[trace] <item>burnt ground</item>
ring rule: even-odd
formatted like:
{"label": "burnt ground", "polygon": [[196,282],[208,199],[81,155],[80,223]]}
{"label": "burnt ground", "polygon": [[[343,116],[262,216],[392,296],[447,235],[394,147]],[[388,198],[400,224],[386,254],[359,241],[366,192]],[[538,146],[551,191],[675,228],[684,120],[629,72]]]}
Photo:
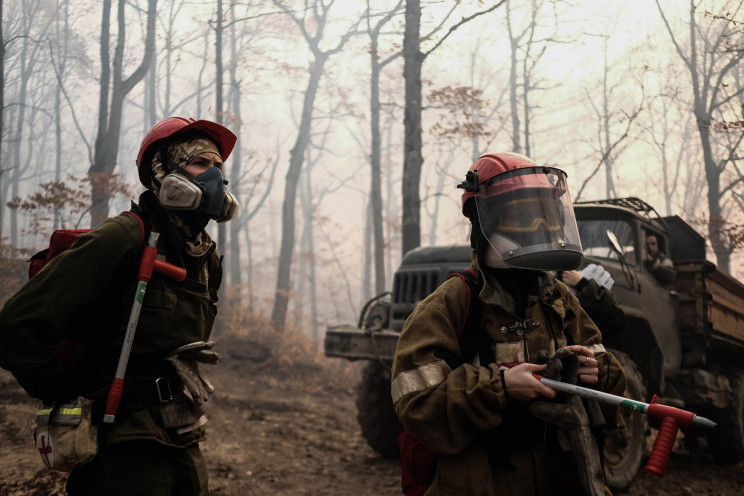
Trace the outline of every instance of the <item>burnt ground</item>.
{"label": "burnt ground", "polygon": [[[208,371],[218,390],[210,402],[210,420],[207,440],[202,447],[210,469],[210,488],[213,495],[280,495],[375,496],[400,494],[398,461],[381,459],[366,443],[357,424],[353,388],[360,374],[360,367],[340,360],[283,358],[260,362],[255,361],[256,344],[244,339],[230,338],[220,342],[223,363]],[[33,418],[38,403],[28,398],[7,372],[0,370],[0,496],[64,495],[65,474],[44,469],[32,442]],[[715,466],[705,453],[692,454],[679,447],[672,455],[665,477],[661,479],[640,473],[626,495],[744,495],[744,464],[729,466]]]}

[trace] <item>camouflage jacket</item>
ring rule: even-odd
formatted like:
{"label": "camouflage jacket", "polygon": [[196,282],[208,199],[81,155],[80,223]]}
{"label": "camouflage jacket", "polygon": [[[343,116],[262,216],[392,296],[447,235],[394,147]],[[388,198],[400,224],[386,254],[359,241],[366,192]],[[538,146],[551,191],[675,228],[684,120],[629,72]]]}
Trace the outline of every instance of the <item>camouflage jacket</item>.
{"label": "camouflage jacket", "polygon": [[[144,244],[142,226],[135,216],[122,214],[106,220],[97,228],[79,237],[71,248],[56,257],[0,309],[0,366],[11,371],[28,393],[45,401],[64,401],[80,396],[104,401],[114,375],[133,302],[138,266]],[[139,198],[143,222],[159,233],[158,256],[173,264],[187,269],[187,279],[181,283],[154,273],[147,286],[126,371],[123,404],[128,391],[164,376],[174,377],[173,369],[162,359],[166,354],[184,344],[209,338],[217,309],[217,291],[221,277],[221,260],[212,243],[208,251],[200,257],[191,257],[182,247],[182,241],[172,227],[152,192],[146,192]],[[118,417],[106,436],[109,442],[140,439],[150,439],[173,446],[188,445],[204,436],[203,427],[181,437],[172,429],[165,429],[153,409],[149,407]]]}

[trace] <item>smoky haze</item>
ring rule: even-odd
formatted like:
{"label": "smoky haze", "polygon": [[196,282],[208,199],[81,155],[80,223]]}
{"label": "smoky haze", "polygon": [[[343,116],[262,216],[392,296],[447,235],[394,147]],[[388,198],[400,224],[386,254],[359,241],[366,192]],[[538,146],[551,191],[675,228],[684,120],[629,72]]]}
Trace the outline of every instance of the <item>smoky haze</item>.
{"label": "smoky haze", "polygon": [[[420,2],[421,102],[405,101],[405,1],[224,1],[134,0],[121,4],[107,0],[6,0],[2,2],[3,88],[0,152],[0,228],[3,258],[22,259],[44,246],[52,229],[96,226],[103,217],[127,210],[142,190],[134,163],[142,136],[156,122],[170,115],[218,120],[239,135],[237,147],[224,171],[242,206],[237,218],[221,228],[208,227],[225,255],[225,294],[275,323],[290,324],[318,340],[325,325],[355,321],[363,302],[389,285],[401,257],[404,195],[405,115],[413,106],[421,109],[420,244],[467,244],[469,224],[460,214],[460,192],[456,188],[474,159],[487,152],[516,151],[566,171],[573,200],[636,196],[652,204],[661,215],[681,215],[709,240],[709,259],[736,276],[744,270],[739,250],[744,210],[738,149],[742,134],[741,2],[705,1],[694,10],[686,2],[645,0],[493,2]],[[90,184],[92,178],[106,178],[106,186]]]}

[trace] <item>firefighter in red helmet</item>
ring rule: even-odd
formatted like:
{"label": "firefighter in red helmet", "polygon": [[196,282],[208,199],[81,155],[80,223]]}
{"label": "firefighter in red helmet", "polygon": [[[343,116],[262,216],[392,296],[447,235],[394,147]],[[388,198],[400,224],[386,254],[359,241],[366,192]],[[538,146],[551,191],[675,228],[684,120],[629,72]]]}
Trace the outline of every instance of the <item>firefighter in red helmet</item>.
{"label": "firefighter in red helmet", "polygon": [[[78,397],[82,422],[90,424],[97,439],[82,463],[75,459],[64,465],[70,472],[66,486],[69,495],[208,495],[208,472],[198,444],[205,438],[206,404],[214,390],[200,364],[214,364],[219,358],[210,339],[222,274],[222,258],[205,228],[210,221],[225,222],[235,217],[239,202],[228,190],[221,171],[237,140],[232,132],[216,122],[171,116],[155,125],[143,138],[136,161],[140,180],[146,189],[129,211],[111,218],[77,239],[71,248],[54,258],[0,310],[0,365],[22,378],[27,392],[49,406],[49,418],[57,419],[60,406]],[[135,296],[142,305],[128,360],[120,404],[112,423],[103,422],[107,396],[117,365]],[[136,285],[137,268],[150,233],[159,233],[156,257],[186,270],[186,279],[180,282],[154,272],[141,301]],[[53,445],[45,445],[44,461],[54,468],[66,454],[68,439],[56,438]]]}
{"label": "firefighter in red helmet", "polygon": [[[462,184],[462,212],[471,222],[471,273],[475,282],[452,276],[420,304],[409,317],[401,333],[393,363],[392,398],[403,429],[436,455],[436,466],[425,476],[403,488],[406,495],[470,495],[609,494],[603,480],[599,445],[593,433],[616,421],[616,410],[591,404],[586,409],[579,398],[560,398],[533,376],[533,372],[570,382],[578,382],[616,395],[625,393],[625,375],[618,361],[603,348],[599,331],[564,284],[556,280],[553,271],[574,269],[582,262],[582,252],[565,175],[560,169],[540,166],[527,157],[512,152],[483,155],[473,163]],[[475,310],[481,313],[476,322],[467,319]]]}

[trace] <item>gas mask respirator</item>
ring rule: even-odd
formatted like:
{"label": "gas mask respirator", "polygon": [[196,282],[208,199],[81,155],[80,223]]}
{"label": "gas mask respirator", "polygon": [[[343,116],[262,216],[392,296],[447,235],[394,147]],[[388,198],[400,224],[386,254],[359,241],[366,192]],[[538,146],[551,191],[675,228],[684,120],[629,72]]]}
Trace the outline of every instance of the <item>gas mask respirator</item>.
{"label": "gas mask respirator", "polygon": [[166,176],[160,188],[159,199],[160,203],[164,208],[181,211],[190,211],[205,215],[219,223],[231,220],[235,215],[239,206],[237,199],[230,193],[226,191],[227,181],[223,180],[222,174],[219,168],[212,167],[195,178],[191,176],[178,173],[171,173]]}

